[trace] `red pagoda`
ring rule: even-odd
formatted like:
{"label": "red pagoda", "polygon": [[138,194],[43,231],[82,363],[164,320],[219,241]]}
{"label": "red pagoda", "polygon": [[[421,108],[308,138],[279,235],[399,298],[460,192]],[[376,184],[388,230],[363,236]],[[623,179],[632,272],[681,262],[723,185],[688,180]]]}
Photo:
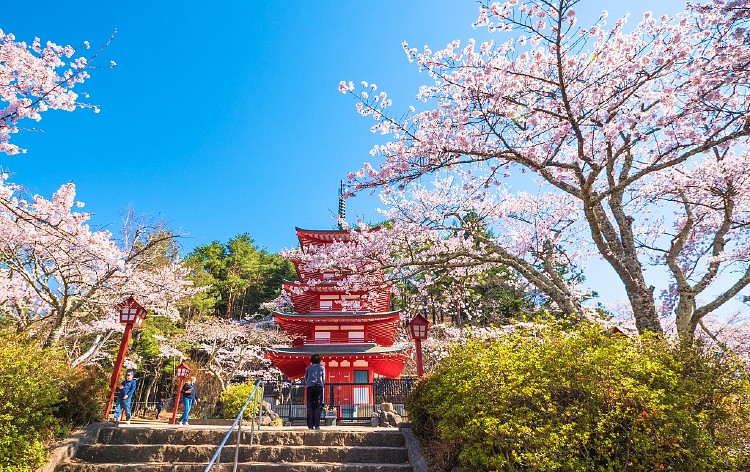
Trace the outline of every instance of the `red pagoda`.
{"label": "red pagoda", "polygon": [[[350,291],[338,284],[347,274],[341,273],[308,271],[299,260],[293,260],[299,278],[299,282],[284,282],[283,289],[293,302],[293,313],[274,312],[274,319],[283,330],[294,338],[292,347],[272,348],[265,354],[290,380],[302,377],[313,353],[319,353],[326,370],[326,384],[336,384],[335,405],[373,404],[372,381],[376,377],[398,378],[410,356],[409,347],[393,347],[400,320],[400,311],[388,311],[391,291],[381,283],[375,283],[362,291]],[[313,248],[351,240],[351,232],[343,230],[308,230],[295,228],[303,254]],[[326,389],[326,403],[334,402]],[[378,282],[384,281],[384,273],[376,276]]]}

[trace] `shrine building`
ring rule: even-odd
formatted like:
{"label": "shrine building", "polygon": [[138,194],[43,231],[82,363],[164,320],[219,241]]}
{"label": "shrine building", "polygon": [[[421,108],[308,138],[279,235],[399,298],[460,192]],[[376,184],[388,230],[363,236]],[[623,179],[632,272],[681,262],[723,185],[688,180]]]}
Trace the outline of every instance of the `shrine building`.
{"label": "shrine building", "polygon": [[[290,313],[274,312],[273,317],[282,330],[294,339],[291,347],[275,347],[266,351],[266,357],[291,380],[304,376],[312,354],[319,353],[326,371],[325,402],[341,408],[352,409],[359,405],[373,405],[372,381],[377,377],[398,378],[410,357],[410,347],[393,347],[400,320],[400,311],[389,311],[391,291],[384,283],[386,277],[382,272],[374,276],[372,285],[358,291],[348,290],[339,284],[348,274],[344,273],[308,271],[300,260],[293,260],[299,282],[284,282],[282,289],[290,296],[294,310]],[[295,228],[302,253],[338,242],[351,242],[351,232],[343,230],[309,230]]]}

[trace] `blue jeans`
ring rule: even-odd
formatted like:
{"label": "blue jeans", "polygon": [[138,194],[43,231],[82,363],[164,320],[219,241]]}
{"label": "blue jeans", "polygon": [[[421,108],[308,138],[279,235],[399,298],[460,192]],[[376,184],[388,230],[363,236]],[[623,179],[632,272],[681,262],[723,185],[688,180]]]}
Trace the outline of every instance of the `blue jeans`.
{"label": "blue jeans", "polygon": [[182,397],[182,402],[184,410],[182,415],[179,420],[179,422],[188,422],[189,415],[190,411],[191,410],[194,403],[194,399],[192,398],[186,397]]}
{"label": "blue jeans", "polygon": [[124,409],[127,421],[130,421],[131,417],[131,398],[130,396],[126,399],[117,398],[115,407],[114,414],[115,421],[119,421],[120,416],[123,409]]}

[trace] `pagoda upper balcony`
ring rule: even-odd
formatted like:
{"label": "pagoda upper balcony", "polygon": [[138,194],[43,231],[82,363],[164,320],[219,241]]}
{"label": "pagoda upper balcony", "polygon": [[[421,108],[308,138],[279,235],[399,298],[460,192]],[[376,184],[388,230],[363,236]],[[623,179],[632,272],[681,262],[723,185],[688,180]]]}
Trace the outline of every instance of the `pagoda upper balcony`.
{"label": "pagoda upper balcony", "polygon": [[380,313],[332,312],[322,312],[306,314],[294,313],[274,313],[274,320],[282,329],[286,333],[296,339],[293,345],[298,346],[314,344],[348,344],[373,343],[383,346],[390,346],[394,344],[397,330],[400,320],[400,311]]}
{"label": "pagoda upper balcony", "polygon": [[300,244],[301,249],[305,252],[307,248],[329,245],[336,242],[347,242],[351,241],[351,232],[347,230],[307,230],[297,227],[296,231]]}
{"label": "pagoda upper balcony", "polygon": [[[297,260],[293,260],[294,265],[299,279],[302,283],[313,281],[335,283],[343,281],[353,273],[349,271],[344,272],[333,270],[308,270]],[[386,279],[384,272],[380,271],[373,271],[367,275],[367,279],[371,281],[371,285],[376,286],[382,284]]]}
{"label": "pagoda upper balcony", "polygon": [[386,287],[357,291],[348,291],[335,284],[308,285],[297,282],[285,282],[282,289],[289,294],[296,312],[303,314],[328,311],[337,312],[345,311],[374,312],[379,313],[389,311],[391,291]]}

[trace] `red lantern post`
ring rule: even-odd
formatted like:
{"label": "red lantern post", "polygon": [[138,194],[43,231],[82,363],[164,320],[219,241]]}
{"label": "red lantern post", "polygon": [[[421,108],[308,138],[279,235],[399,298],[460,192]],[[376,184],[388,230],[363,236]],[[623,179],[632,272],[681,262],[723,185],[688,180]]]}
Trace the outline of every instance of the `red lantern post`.
{"label": "red lantern post", "polygon": [[117,305],[119,312],[119,319],[121,324],[125,325],[125,329],[122,337],[120,346],[110,381],[110,388],[111,392],[104,414],[106,418],[111,410],[114,400],[117,384],[120,376],[125,355],[131,336],[133,327],[140,327],[146,315],[146,311],[132,296]]}
{"label": "red lantern post", "polygon": [[173,414],[171,419],[170,424],[175,424],[176,420],[177,411],[180,403],[182,387],[183,387],[184,381],[190,374],[191,369],[188,365],[182,362],[176,367],[177,373],[176,375],[179,379],[179,384],[175,398],[175,402],[173,410]]}
{"label": "red lantern post", "polygon": [[427,339],[428,321],[423,315],[418,314],[409,322],[409,330],[410,334],[415,341],[416,349],[416,361],[418,378],[424,375],[421,341]]}

